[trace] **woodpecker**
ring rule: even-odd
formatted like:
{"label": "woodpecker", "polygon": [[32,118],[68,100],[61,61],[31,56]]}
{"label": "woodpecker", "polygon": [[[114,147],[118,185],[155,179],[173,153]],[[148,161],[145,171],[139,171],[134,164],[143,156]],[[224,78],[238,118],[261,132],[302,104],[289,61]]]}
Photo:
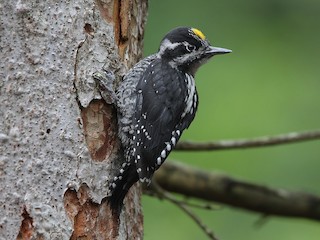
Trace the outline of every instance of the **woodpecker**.
{"label": "woodpecker", "polygon": [[115,104],[117,109],[118,119],[119,135],[124,152],[125,160],[119,171],[110,184],[110,196],[108,200],[112,210],[119,213],[122,207],[124,198],[132,185],[138,181],[149,184],[154,173],[163,163],[178,141],[185,129],[189,127],[195,116],[199,100],[194,79],[197,69],[214,55],[230,53],[229,49],[213,47],[200,30],[190,27],[178,27],[167,33],[161,42],[158,52],[143,59],[134,66],[123,78],[115,93]]}

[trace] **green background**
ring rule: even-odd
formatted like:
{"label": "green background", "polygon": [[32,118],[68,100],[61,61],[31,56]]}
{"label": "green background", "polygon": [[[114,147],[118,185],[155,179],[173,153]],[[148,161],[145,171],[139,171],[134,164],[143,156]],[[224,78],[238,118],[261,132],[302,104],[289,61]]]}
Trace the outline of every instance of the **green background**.
{"label": "green background", "polygon": [[[234,53],[215,57],[198,71],[196,78],[197,87],[200,99],[200,104],[196,118],[189,130],[184,132],[183,139],[202,141],[209,140],[234,139],[245,138],[299,131],[319,129],[320,120],[320,0],[265,0],[185,1],[149,0],[149,14],[145,35],[145,56],[158,50],[160,41],[167,32],[177,26],[191,26],[201,29],[213,45],[232,49]],[[320,141],[313,141],[274,147],[242,150],[190,153],[173,152],[168,161],[177,160],[201,168],[223,172],[240,179],[273,187],[305,191],[320,195]],[[257,214],[225,206],[216,211],[194,210],[221,240],[299,240],[303,239],[320,240],[320,223],[299,219],[271,217],[259,228],[254,225],[262,217]],[[145,239],[159,240],[166,239],[206,239],[205,235],[193,221],[177,208],[168,202],[145,196],[143,201],[145,232]]]}

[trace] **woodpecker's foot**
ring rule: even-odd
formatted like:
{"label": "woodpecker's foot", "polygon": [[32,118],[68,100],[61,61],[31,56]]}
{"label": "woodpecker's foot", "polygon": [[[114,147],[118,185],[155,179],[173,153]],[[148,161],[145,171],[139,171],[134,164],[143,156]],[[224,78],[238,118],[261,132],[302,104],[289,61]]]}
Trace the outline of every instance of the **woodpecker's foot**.
{"label": "woodpecker's foot", "polygon": [[115,80],[115,74],[111,71],[110,71],[103,69],[102,71],[98,71],[94,73],[92,75],[97,85],[99,90],[102,97],[106,102],[108,104],[114,104],[116,99],[116,95],[113,87]]}

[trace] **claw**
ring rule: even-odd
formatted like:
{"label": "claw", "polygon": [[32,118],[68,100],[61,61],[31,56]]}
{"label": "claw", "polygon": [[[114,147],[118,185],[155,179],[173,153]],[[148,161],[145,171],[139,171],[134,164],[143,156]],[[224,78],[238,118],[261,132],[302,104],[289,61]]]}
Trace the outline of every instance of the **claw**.
{"label": "claw", "polygon": [[102,71],[104,72],[94,72],[92,76],[95,81],[97,85],[101,95],[107,104],[114,104],[116,99],[116,95],[113,86],[113,84],[115,80],[115,76],[113,72],[105,70]]}

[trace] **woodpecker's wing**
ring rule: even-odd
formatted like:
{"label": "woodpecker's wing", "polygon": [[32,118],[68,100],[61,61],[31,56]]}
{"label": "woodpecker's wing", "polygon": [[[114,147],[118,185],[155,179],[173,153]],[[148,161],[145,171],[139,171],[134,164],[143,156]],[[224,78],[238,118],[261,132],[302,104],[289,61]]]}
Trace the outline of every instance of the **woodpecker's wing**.
{"label": "woodpecker's wing", "polygon": [[196,94],[193,78],[192,77],[173,68],[159,59],[155,59],[149,66],[140,80],[137,87],[138,92],[136,113],[134,121],[135,123],[135,130],[133,138],[133,151],[138,174],[141,181],[149,181],[153,173],[164,161],[178,140],[183,130],[188,127],[194,117],[197,105],[187,101],[193,101]]}
{"label": "woodpecker's wing", "polygon": [[116,90],[116,101],[118,119],[119,135],[121,141],[124,148],[125,149],[129,148],[132,144],[131,140],[133,131],[133,119],[136,112],[136,104],[137,96],[136,87],[138,84],[144,73],[152,61],[156,58],[155,53],[145,58],[140,61],[131,69],[128,72],[120,83]]}

